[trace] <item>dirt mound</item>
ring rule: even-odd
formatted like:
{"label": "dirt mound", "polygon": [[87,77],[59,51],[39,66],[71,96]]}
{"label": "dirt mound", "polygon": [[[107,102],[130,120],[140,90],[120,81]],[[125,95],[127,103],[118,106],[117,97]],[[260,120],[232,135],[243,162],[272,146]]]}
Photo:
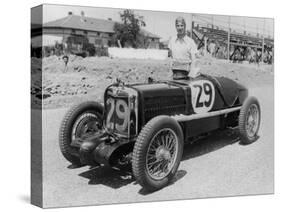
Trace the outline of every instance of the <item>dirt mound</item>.
{"label": "dirt mound", "polygon": [[[157,60],[125,59],[114,59],[107,57],[92,57],[84,58],[71,55],[69,58],[69,62],[66,67],[61,57],[54,56],[43,59],[41,67],[41,60],[34,58],[31,59],[32,74],[32,85],[31,92],[33,101],[32,106],[37,108],[43,98],[43,108],[49,108],[66,107],[78,102],[90,99],[101,102],[103,101],[103,93],[106,87],[116,81],[117,77],[126,83],[145,82],[151,77],[157,80],[164,80],[171,76],[169,59],[161,61]],[[231,64],[226,61],[215,60],[211,58],[200,58],[200,72],[206,74],[217,76],[225,76],[240,82],[248,87],[256,87],[273,83],[273,66],[260,66],[244,64]]]}

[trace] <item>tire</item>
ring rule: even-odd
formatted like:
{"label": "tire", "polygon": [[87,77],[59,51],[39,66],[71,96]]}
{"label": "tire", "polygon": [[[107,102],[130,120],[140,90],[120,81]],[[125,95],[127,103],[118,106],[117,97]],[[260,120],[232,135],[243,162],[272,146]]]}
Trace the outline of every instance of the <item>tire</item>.
{"label": "tire", "polygon": [[[181,128],[179,124],[173,119],[167,116],[157,116],[148,122],[143,128],[140,133],[134,146],[132,160],[132,167],[134,176],[139,184],[145,189],[149,191],[153,191],[158,190],[168,185],[174,176],[179,166],[183,151],[183,133]],[[153,172],[158,165],[162,175],[163,176],[158,176]],[[173,142],[168,142],[166,147],[164,142],[163,144],[163,139],[168,137],[169,135]],[[171,147],[170,152],[167,148],[167,145]],[[160,139],[162,143],[161,144],[156,139]],[[164,170],[167,170],[166,174]]]}
{"label": "tire", "polygon": [[[72,140],[78,138],[82,138],[90,134],[92,134],[99,130],[102,126],[103,106],[97,102],[89,101],[90,102],[85,102],[77,105],[71,108],[66,114],[61,124],[59,132],[59,144],[61,152],[66,159],[70,162],[75,165],[81,165],[79,155],[79,147],[75,147],[71,146]],[[87,124],[92,124],[90,132],[85,132],[90,129],[88,128]]]}
{"label": "tire", "polygon": [[242,145],[243,144],[248,144],[252,143],[258,139],[258,132],[260,125],[261,114],[260,110],[260,106],[258,100],[254,97],[247,97],[242,106],[239,116],[239,131]]}

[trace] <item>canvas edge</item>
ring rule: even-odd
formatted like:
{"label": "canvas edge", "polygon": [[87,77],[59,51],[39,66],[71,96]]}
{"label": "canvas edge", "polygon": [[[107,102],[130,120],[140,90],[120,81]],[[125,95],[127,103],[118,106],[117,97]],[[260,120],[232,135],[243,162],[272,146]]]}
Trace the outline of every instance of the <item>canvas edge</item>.
{"label": "canvas edge", "polygon": [[[40,107],[35,109],[33,106],[34,96],[33,98],[31,94],[31,151],[30,160],[31,158],[31,178],[30,203],[34,205],[43,208],[43,171],[42,156],[43,158],[42,151],[42,100],[40,101],[39,106]],[[42,33],[43,15],[43,5],[39,5],[31,8],[31,23],[35,23],[35,17],[40,20],[39,27],[39,33]],[[31,86],[34,82],[33,74],[31,70]],[[39,77],[39,81],[42,86],[42,71]],[[41,62],[41,71],[42,69],[42,59]],[[40,41],[42,44],[42,36]],[[36,127],[35,125],[36,122]]]}

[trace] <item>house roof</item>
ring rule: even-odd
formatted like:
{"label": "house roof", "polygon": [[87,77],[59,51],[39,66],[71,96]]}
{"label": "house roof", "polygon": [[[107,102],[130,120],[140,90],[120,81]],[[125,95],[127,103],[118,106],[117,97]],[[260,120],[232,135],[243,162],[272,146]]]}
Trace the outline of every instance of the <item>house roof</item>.
{"label": "house roof", "polygon": [[114,21],[99,19],[87,17],[84,17],[76,15],[68,15],[68,16],[57,20],[46,23],[42,26],[47,28],[54,27],[65,28],[78,29],[92,31],[114,33]]}
{"label": "house roof", "polygon": [[[43,25],[44,28],[64,28],[77,29],[91,31],[114,33],[114,27],[115,21],[109,20],[100,19],[89,17],[84,16],[84,17],[76,15],[69,15],[65,17],[54,21],[48,22],[44,24]],[[142,33],[146,36],[152,38],[160,38],[160,37],[143,29],[141,29]]]}

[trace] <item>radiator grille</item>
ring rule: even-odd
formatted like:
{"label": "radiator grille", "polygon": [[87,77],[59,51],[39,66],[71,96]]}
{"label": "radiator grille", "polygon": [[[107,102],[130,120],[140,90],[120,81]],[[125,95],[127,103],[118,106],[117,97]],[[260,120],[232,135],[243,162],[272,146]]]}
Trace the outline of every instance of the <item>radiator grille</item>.
{"label": "radiator grille", "polygon": [[186,105],[183,97],[181,96],[175,97],[153,97],[145,98],[144,103],[144,110],[145,120],[147,121],[156,116],[161,115],[172,115],[181,114],[185,112]]}

